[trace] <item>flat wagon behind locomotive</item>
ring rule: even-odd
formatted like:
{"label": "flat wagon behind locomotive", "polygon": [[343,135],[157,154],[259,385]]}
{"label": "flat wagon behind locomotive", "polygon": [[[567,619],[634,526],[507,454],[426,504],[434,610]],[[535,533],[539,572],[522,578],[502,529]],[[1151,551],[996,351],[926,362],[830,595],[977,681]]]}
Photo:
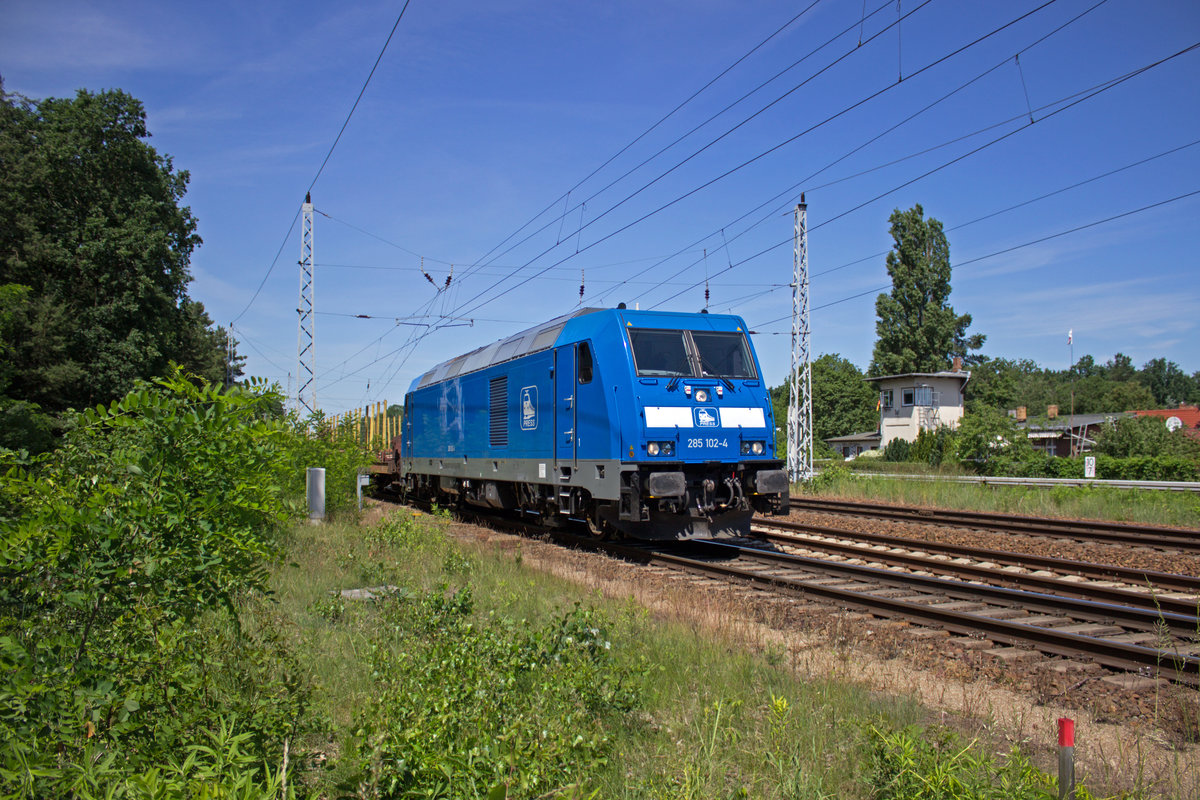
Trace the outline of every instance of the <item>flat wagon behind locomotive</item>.
{"label": "flat wagon behind locomotive", "polygon": [[407,497],[446,504],[462,503],[535,515],[550,523],[572,518],[586,521],[595,533],[619,532],[639,539],[747,535],[753,511],[780,513],[787,510],[788,480],[774,449],[774,421],[764,380],[741,317],[616,309],[582,309],[445,362],[415,380],[405,398],[404,421],[395,459],[401,491]]}

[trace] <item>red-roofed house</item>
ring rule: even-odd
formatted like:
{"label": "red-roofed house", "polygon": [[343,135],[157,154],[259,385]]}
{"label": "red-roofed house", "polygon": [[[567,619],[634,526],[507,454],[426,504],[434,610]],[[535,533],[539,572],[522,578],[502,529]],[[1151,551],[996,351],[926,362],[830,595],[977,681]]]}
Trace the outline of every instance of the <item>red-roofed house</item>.
{"label": "red-roofed house", "polygon": [[1182,429],[1191,437],[1200,440],[1200,407],[1193,405],[1169,409],[1137,410],[1130,413],[1139,416],[1153,416],[1163,418],[1171,430]]}

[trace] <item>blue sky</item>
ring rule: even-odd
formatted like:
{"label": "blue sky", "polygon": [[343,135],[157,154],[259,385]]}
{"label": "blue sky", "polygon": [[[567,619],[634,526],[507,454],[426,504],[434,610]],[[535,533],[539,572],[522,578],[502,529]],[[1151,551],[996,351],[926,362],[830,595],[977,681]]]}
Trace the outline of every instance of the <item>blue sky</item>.
{"label": "blue sky", "polygon": [[[888,215],[917,203],[947,226],[954,269],[952,305],[988,337],[984,353],[1066,367],[1068,329],[1074,329],[1075,356],[1129,354],[1137,364],[1162,355],[1191,372],[1200,369],[1200,288],[1196,231],[1200,186],[1200,49],[1176,55],[1200,41],[1200,3],[1142,0],[901,1],[859,0],[463,3],[412,0],[374,77],[315,186],[318,402],[329,411],[402,396],[410,380],[432,364],[578,306],[582,269],[586,304],[698,311],[708,274],[711,309],[745,316],[771,384],[783,382],[789,360],[792,205],[807,192],[813,354],[838,352],[865,368],[874,343],[874,291],[887,284]],[[233,322],[249,372],[287,384],[296,361],[299,227],[289,228],[403,4],[6,1],[0,8],[0,70],[7,90],[38,98],[120,87],[145,102],[153,145],[192,175],[188,197],[205,244],[193,256],[191,292],[220,324]],[[670,112],[744,56],[748,56],[668,117]]]}

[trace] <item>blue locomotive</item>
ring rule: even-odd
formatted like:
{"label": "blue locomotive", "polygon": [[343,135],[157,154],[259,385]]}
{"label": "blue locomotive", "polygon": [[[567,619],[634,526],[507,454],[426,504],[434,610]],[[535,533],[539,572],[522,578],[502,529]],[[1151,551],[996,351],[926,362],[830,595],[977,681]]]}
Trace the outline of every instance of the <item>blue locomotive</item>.
{"label": "blue locomotive", "polygon": [[628,310],[580,309],[438,365],[414,381],[406,395],[404,421],[395,462],[403,495],[443,504],[462,503],[534,515],[552,524],[571,518],[586,521],[594,533],[658,539],[747,535],[753,511],[779,513],[787,511],[789,482],[774,448],[775,425],[766,385],[740,316]]}

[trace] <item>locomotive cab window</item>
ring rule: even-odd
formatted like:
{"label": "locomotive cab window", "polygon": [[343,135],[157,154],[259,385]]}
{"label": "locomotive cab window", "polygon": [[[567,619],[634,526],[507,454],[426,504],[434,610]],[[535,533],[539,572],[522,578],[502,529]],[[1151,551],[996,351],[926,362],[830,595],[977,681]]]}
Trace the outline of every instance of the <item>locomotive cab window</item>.
{"label": "locomotive cab window", "polygon": [[692,331],[691,336],[696,348],[701,368],[700,376],[739,379],[755,379],[754,363],[750,357],[745,336],[741,333],[725,333]]}
{"label": "locomotive cab window", "polygon": [[586,342],[579,343],[577,358],[577,364],[578,382],[581,384],[587,384],[591,382],[593,377],[593,360],[589,344]]}
{"label": "locomotive cab window", "polygon": [[676,330],[630,329],[629,334],[637,375],[645,377],[664,377],[687,376],[691,374],[691,366],[683,332]]}

